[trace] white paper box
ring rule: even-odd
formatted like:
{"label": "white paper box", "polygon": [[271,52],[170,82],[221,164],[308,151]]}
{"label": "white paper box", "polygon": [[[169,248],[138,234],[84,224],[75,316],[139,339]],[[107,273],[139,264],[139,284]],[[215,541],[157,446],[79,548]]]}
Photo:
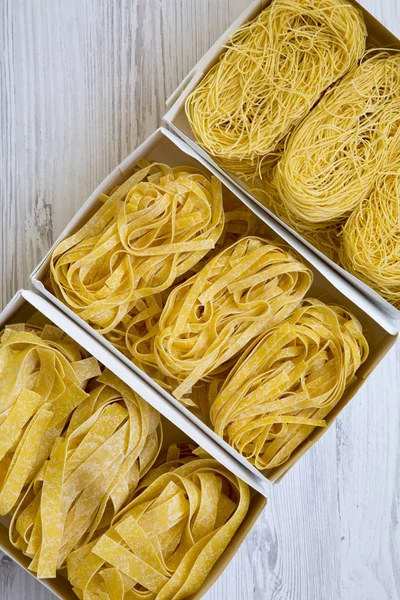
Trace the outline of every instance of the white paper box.
{"label": "white paper box", "polygon": [[[168,111],[162,120],[189,145],[232,183],[245,193],[254,203],[274,219],[308,248],[337,272],[340,276],[346,280],[365,297],[370,307],[368,311],[375,315],[376,311],[380,312],[389,329],[400,331],[400,311],[367,285],[328,258],[276,215],[254,198],[248,185],[243,181],[218,166],[211,156],[196,143],[195,137],[185,113],[185,102],[187,98],[208,71],[217,61],[223,50],[223,45],[227,43],[232,33],[240,26],[256,17],[260,11],[268,5],[271,0],[256,0],[241,15],[223,34],[199,61],[173,93],[167,101]],[[368,44],[379,48],[400,46],[400,41],[359,4],[353,0],[349,0],[363,11],[369,35]]]}
{"label": "white paper box", "polygon": [[[244,477],[251,487],[251,476],[204,433],[198,430],[194,424],[152,389],[148,390],[149,385],[111,353],[107,349],[50,302],[35,292],[21,290],[12,299],[0,314],[0,332],[4,329],[5,325],[17,322],[25,322],[37,310],[66,333],[140,395],[163,415],[164,449],[173,441],[194,441],[236,475],[240,477],[239,473],[243,473]],[[203,585],[189,600],[199,600],[214,583],[231,560],[257,519],[266,504],[266,498],[253,488],[249,510],[244,520],[230,543],[211,571]],[[36,579],[35,575],[28,570],[30,559],[12,545],[8,535],[9,517],[0,517],[0,550],[6,553]],[[55,579],[38,580],[63,600],[76,600],[76,596],[63,573],[59,573]]]}
{"label": "white paper box", "polygon": [[[196,428],[218,445],[248,472],[252,486],[263,494],[268,495],[268,481],[277,481],[327,429],[316,429],[302,445],[296,450],[285,464],[267,473],[259,471],[227,443],[213,432],[209,427],[142,371],[98,333],[54,296],[44,285],[47,276],[51,254],[57,244],[80,228],[102,204],[99,200],[100,193],[108,193],[115,185],[119,185],[131,175],[137,162],[144,158],[164,162],[172,166],[186,164],[192,164],[199,168],[205,167],[221,179],[224,186],[224,194],[233,193],[261,218],[270,227],[272,239],[278,235],[301,254],[314,273],[314,283],[308,295],[320,298],[325,301],[339,304],[346,307],[358,317],[368,331],[371,352],[369,357],[359,370],[357,381],[348,388],[339,403],[326,418],[327,426],[331,425],[338,414],[356,392],[396,340],[395,331],[382,316],[379,310],[372,310],[367,300],[334,270],[302,244],[289,232],[263,211],[231,183],[218,173],[216,169],[199,156],[183,141],[164,129],[159,129],[114,170],[92,194],[66,228],[43,260],[31,275],[33,285],[76,322],[115,355],[149,385],[139,393],[154,406],[156,396],[161,396],[183,416],[194,424]],[[240,471],[242,479],[246,480],[243,471]]]}

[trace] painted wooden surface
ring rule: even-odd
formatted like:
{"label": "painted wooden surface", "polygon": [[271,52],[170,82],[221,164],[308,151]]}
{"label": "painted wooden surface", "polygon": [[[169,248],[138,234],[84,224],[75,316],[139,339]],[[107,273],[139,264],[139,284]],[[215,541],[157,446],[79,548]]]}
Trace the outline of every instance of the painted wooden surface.
{"label": "painted wooden surface", "polygon": [[[250,2],[239,0],[0,0],[0,247],[1,301],[3,306],[18,288],[28,285],[28,275],[94,187],[127,155],[159,125],[165,100],[198,58]],[[400,455],[399,451],[400,387],[400,348],[399,344],[385,359],[336,424],[271,493],[270,504],[230,566],[207,596],[208,600],[395,600],[400,598]],[[0,559],[0,600],[50,600],[52,595],[3,555]],[[400,0],[363,0],[364,6],[400,36]]]}

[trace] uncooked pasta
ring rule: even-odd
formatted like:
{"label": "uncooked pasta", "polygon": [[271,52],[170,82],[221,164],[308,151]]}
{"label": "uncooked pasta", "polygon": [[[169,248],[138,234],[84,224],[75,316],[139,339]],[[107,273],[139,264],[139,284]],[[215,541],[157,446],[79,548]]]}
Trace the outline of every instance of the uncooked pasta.
{"label": "uncooked pasta", "polygon": [[198,142],[220,165],[245,179],[263,173],[264,161],[268,162],[268,154],[274,151],[279,142],[304,118],[324,91],[356,64],[365,51],[366,29],[361,11],[344,0],[274,0],[257,18],[239,28],[232,34],[225,51],[217,62],[187,99],[186,114]]}
{"label": "uncooked pasta", "polygon": [[181,449],[175,444],[165,464],[150,472],[141,483],[139,493],[115,521],[110,529],[98,539],[72,553],[68,559],[68,577],[78,597],[120,600],[125,597],[134,600],[147,599],[169,600],[190,597],[201,587],[215,563],[225,550],[247,513],[250,503],[250,491],[247,485],[199,449],[198,456],[185,452],[180,459]]}
{"label": "uncooked pasta", "polygon": [[89,379],[102,373],[96,359],[91,357],[60,329],[44,321],[40,322],[35,315],[33,322],[9,325],[1,334],[0,343],[0,514],[4,515],[10,513],[40,471],[51,453],[54,442],[61,433],[72,412],[88,397],[85,388]]}
{"label": "uncooked pasta", "polygon": [[[154,352],[154,339],[158,331],[158,323],[160,316],[168,297],[170,290],[166,290],[164,293],[145,297],[138,301],[134,310],[125,316],[117,327],[105,337],[160,385],[169,391],[173,390],[177,382],[160,371]],[[224,227],[215,249],[209,252],[206,257],[193,266],[188,275],[194,274],[202,269],[210,259],[233,243],[246,236],[266,233],[266,226],[254,213],[240,203],[228,197],[224,199],[225,219]],[[195,400],[189,396],[181,398],[182,402],[193,409],[202,404],[201,399],[207,397],[203,384],[199,384],[192,392],[198,398]]]}
{"label": "uncooked pasta", "polygon": [[113,519],[130,499],[140,480],[151,467],[158,455],[163,440],[159,414],[111,372],[106,371],[96,380],[96,384],[90,391],[73,413],[62,435],[54,439],[49,459],[35,477],[13,515],[10,530],[10,537],[13,544],[31,558],[29,569],[37,574],[38,578],[54,578],[58,569],[62,568],[69,554],[81,545],[89,543],[110,526]]}
{"label": "uncooked pasta", "polygon": [[214,430],[259,469],[271,469],[285,463],[294,451],[310,434],[315,427],[325,427],[324,419],[341,398],[347,386],[354,380],[357,370],[368,355],[368,345],[359,322],[354,316],[338,306],[328,306],[318,300],[309,299],[284,322],[271,329],[246,352],[229,374],[221,389],[213,400],[210,415]]}
{"label": "uncooked pasta", "polygon": [[302,237],[332,260],[337,263],[339,262],[339,253],[340,235],[343,225],[342,223],[325,223],[317,227],[310,228],[307,223],[294,218],[280,198],[277,191],[272,174],[270,174],[270,178],[263,180],[263,187],[257,187],[252,189],[252,193],[256,199],[288,225],[295,231],[301,234]]}
{"label": "uncooked pasta", "polygon": [[103,198],[104,204],[86,224],[73,235],[60,243],[53,252],[50,268],[51,286],[56,296],[82,318],[104,334],[112,331],[137,304],[142,299],[161,292],[168,288],[215,247],[224,227],[224,213],[222,203],[222,185],[217,178],[206,175],[191,167],[171,167],[158,163],[146,163],[108,197]]}
{"label": "uncooked pasta", "polygon": [[396,307],[400,309],[400,129],[398,129],[389,151],[387,161],[375,179],[371,194],[361,202],[351,215],[344,226],[341,238],[340,255],[341,262],[346,269],[370,286]]}
{"label": "uncooked pasta", "polygon": [[287,140],[282,157],[274,170],[274,184],[289,216],[290,222],[299,230],[315,232],[328,225],[344,221],[369,193],[382,166],[386,160],[391,138],[400,123],[400,53],[383,52],[368,57],[323,97]]}
{"label": "uncooked pasta", "polygon": [[198,381],[206,377],[241,351],[248,343],[262,332],[282,321],[298,306],[312,283],[312,272],[290,252],[262,238],[245,237],[221,252],[206,264],[200,272],[174,289],[169,296],[159,320],[159,330],[154,341],[154,350],[159,370],[178,382],[172,393],[179,399],[189,392]]}

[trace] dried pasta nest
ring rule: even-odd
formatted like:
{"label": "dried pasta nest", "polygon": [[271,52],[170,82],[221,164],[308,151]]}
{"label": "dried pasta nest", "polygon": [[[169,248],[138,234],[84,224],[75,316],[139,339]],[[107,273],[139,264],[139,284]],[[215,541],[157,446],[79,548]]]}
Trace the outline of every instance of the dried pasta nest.
{"label": "dried pasta nest", "polygon": [[274,151],[279,142],[305,117],[324,91],[357,63],[365,51],[366,29],[361,11],[344,0],[274,0],[257,18],[237,29],[232,35],[222,56],[187,99],[186,113],[198,143],[225,168],[244,178],[250,178],[263,173],[268,154]]}
{"label": "dried pasta nest", "polygon": [[167,462],[148,474],[141,484],[139,493],[118,517],[112,527],[97,540],[71,554],[68,559],[68,576],[78,597],[98,597],[169,600],[191,596],[200,588],[210,571],[229,543],[246,515],[250,500],[249,487],[214,460],[198,450],[199,456],[193,455],[174,445],[170,450]]}
{"label": "dried pasta nest", "polygon": [[230,373],[212,402],[210,417],[215,431],[259,469],[271,469],[285,463],[294,451],[310,434],[315,427],[324,427],[326,416],[339,401],[348,385],[352,383],[358,369],[368,356],[368,345],[359,322],[354,316],[338,306],[328,306],[318,300],[309,299],[284,322],[271,329],[246,351]]}
{"label": "dried pasta nest", "polygon": [[345,268],[379,293],[396,307],[400,309],[400,126],[390,148],[388,160],[376,178],[370,196],[364,199],[348,219],[343,229],[340,250],[340,259]]}
{"label": "dried pasta nest", "polygon": [[312,272],[287,250],[258,237],[245,237],[221,252],[206,264],[200,272],[174,289],[170,294],[159,319],[159,330],[154,340],[154,352],[159,370],[167,376],[178,381],[173,393],[179,399],[189,392],[197,382],[211,374],[236,355],[254,338],[286,318],[301,302],[312,282]]}
{"label": "dried pasta nest", "polygon": [[218,179],[202,173],[190,166],[172,168],[160,163],[140,163],[142,167],[108,197],[102,196],[104,204],[87,223],[73,235],[58,244],[52,255],[50,269],[50,284],[56,296],[82,318],[103,333],[112,332],[118,325],[143,299],[166,290],[181,276],[192,269],[216,244],[224,228],[224,214],[222,202],[222,186]]}
{"label": "dried pasta nest", "polygon": [[391,139],[400,124],[400,53],[383,52],[370,55],[325,95],[287,140],[281,160],[277,164],[274,174],[274,184],[291,222],[300,231],[318,232],[322,228],[345,220],[369,193],[381,168],[387,160]]}

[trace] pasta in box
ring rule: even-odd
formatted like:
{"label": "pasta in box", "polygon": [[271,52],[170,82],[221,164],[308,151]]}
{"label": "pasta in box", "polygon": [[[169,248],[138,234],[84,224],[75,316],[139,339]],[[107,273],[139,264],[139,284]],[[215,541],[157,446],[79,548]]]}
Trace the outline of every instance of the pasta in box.
{"label": "pasta in box", "polygon": [[121,164],[91,196],[32,275],[34,285],[130,368],[146,386],[142,395],[154,405],[161,397],[216,445],[224,458],[228,454],[245,480],[265,495],[269,481],[277,481],[327,429],[397,339],[378,311],[371,315],[365,298],[256,205],[183,142],[165,130],[159,130]]}
{"label": "pasta in box", "polygon": [[[400,330],[400,257],[399,196],[400,174],[397,160],[400,119],[399,41],[354,0],[322,0],[272,0],[257,1],[229,28],[196,65],[168,101],[169,110],[163,119],[173,130],[254,201],[325,261],[368,298],[371,310],[378,308],[389,327]],[[376,176],[387,172],[386,178]]]}
{"label": "pasta in box", "polygon": [[[103,596],[111,598],[150,596],[156,598],[190,597],[200,599],[227,565],[265,505],[266,499],[193,442],[189,436],[140,397],[131,386],[136,378],[103,347],[46,300],[31,292],[21,291],[6,307],[0,317],[1,420],[0,433],[1,470],[0,493],[0,547],[62,599]],[[114,366],[125,382],[106,366]],[[189,527],[191,544],[186,534]]]}

